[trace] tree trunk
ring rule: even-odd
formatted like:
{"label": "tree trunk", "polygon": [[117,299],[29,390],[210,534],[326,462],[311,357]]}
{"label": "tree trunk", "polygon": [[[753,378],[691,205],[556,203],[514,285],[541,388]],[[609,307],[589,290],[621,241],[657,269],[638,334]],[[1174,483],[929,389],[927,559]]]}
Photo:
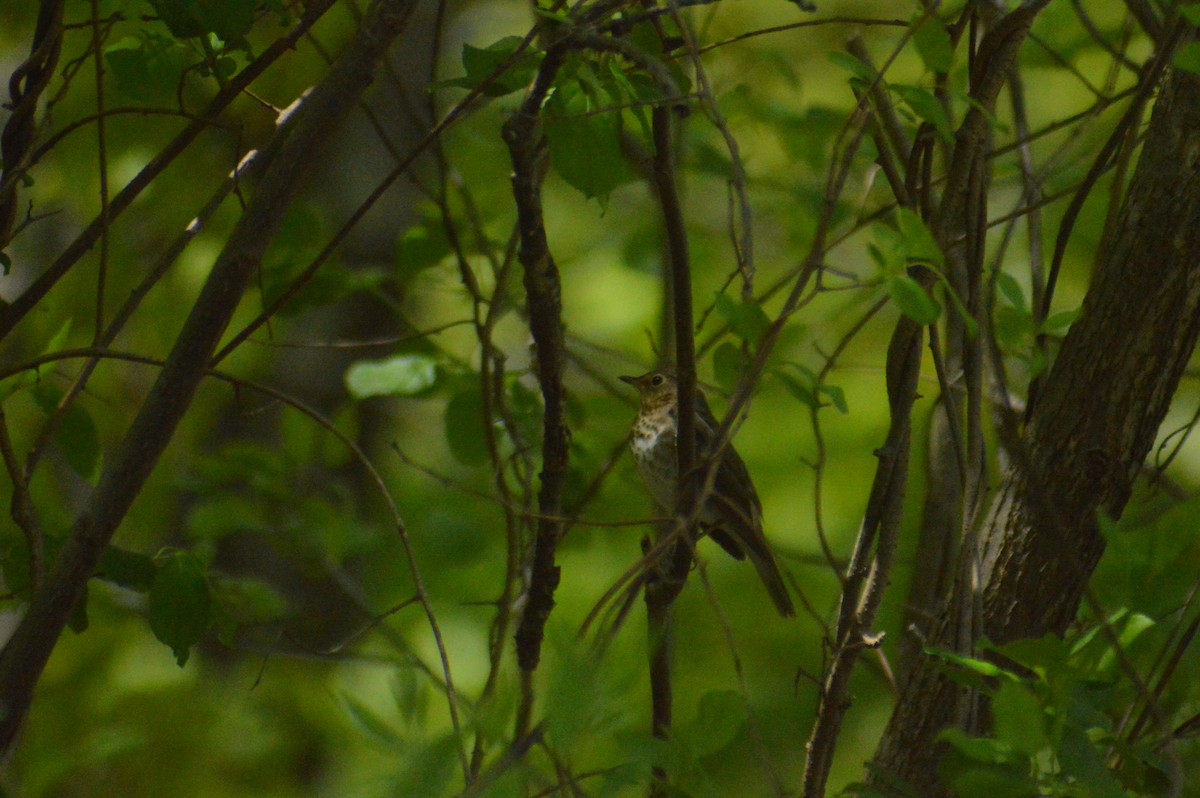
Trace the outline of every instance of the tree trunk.
{"label": "tree trunk", "polygon": [[[1200,77],[1180,71],[1166,79],[1154,111],[1141,157],[1115,227],[1102,248],[1092,286],[1048,376],[1024,437],[1002,482],[981,533],[979,575],[982,633],[995,643],[1062,633],[1074,618],[1089,577],[1105,547],[1096,523],[1096,511],[1119,517],[1200,333]],[[937,783],[937,733],[953,723],[962,696],[929,656],[923,655],[916,661],[876,754],[875,766],[910,783],[923,795],[946,794]],[[961,609],[973,603],[972,586],[959,581],[929,643],[956,649]]]}

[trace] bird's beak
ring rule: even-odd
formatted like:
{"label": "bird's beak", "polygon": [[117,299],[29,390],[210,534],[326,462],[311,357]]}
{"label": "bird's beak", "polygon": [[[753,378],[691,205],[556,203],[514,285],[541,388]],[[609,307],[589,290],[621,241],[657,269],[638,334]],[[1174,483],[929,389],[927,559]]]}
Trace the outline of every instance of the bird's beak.
{"label": "bird's beak", "polygon": [[631,385],[636,385],[638,377],[628,376],[619,376],[618,379],[622,381]]}

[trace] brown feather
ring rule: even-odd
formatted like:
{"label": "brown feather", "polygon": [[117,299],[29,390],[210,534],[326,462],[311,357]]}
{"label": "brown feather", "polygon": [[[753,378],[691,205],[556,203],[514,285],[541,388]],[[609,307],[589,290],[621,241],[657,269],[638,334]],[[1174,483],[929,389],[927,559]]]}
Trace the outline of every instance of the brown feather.
{"label": "brown feather", "polygon": [[[702,530],[732,556],[740,561],[748,555],[781,615],[792,616],[795,611],[781,573],[762,529],[762,508],[747,467],[730,443],[722,450],[711,493],[702,511],[700,522]],[[658,503],[667,511],[673,511],[675,473],[675,423],[674,412],[677,394],[674,380],[668,375],[652,372],[638,377],[620,377],[640,391],[642,401],[631,444],[639,470]],[[704,469],[714,447],[718,423],[702,393],[696,391],[696,431],[699,466]],[[658,433],[655,438],[638,438],[646,433]]]}

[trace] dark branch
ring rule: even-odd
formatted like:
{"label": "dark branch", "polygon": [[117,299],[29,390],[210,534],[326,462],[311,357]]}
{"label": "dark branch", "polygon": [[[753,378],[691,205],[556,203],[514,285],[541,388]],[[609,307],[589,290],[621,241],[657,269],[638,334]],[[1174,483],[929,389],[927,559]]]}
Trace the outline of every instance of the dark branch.
{"label": "dark branch", "polygon": [[46,579],[46,587],[33,598],[27,613],[0,656],[0,747],[9,747],[28,709],[34,687],[73,608],[112,537],[173,434],[208,367],[208,361],[247,284],[290,205],[303,186],[318,153],[373,78],[373,70],[407,19],[412,2],[393,0],[376,6],[325,80],[312,91],[285,128],[280,130],[262,181],[220,255],[161,372],[120,446],[116,450]]}

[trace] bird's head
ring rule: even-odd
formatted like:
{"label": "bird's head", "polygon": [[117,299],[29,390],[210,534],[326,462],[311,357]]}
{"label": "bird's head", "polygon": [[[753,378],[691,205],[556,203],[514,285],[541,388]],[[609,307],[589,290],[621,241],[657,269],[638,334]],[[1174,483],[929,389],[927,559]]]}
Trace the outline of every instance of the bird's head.
{"label": "bird's head", "polygon": [[650,372],[637,377],[629,376],[622,376],[618,378],[632,386],[639,391],[643,408],[653,408],[674,402],[676,397],[676,382],[670,375],[660,372]]}

